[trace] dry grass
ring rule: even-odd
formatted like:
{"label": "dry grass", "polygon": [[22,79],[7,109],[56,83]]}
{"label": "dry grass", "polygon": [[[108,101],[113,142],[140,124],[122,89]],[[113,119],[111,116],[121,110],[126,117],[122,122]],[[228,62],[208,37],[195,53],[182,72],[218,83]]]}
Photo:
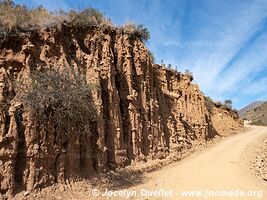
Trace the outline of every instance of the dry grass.
{"label": "dry grass", "polygon": [[134,36],[139,38],[143,41],[150,39],[150,34],[148,30],[143,25],[139,25],[132,23],[128,23],[121,27],[118,27],[112,24],[111,20],[103,15],[101,12],[93,8],[88,8],[82,11],[77,11],[63,12],[65,11],[50,12],[42,7],[30,9],[23,5],[16,5],[10,0],[0,0],[0,32],[5,34],[11,32],[15,32],[23,30],[29,30],[33,29],[40,28],[59,26],[63,23],[73,26],[77,27],[81,26],[85,27],[92,26],[96,27],[115,28],[120,31],[124,31]]}

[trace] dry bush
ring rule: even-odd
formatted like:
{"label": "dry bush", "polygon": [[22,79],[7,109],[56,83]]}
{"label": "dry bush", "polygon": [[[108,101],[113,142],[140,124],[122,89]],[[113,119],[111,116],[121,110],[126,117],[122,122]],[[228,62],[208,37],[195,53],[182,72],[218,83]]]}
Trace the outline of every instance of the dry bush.
{"label": "dry bush", "polygon": [[193,73],[188,70],[185,70],[184,74],[189,77],[192,82],[194,78],[193,77]]}
{"label": "dry bush", "polygon": [[135,36],[139,38],[143,41],[148,41],[146,40],[150,39],[150,33],[147,28],[146,28],[142,25],[138,25],[132,22],[128,22],[123,26],[123,30],[129,33],[130,34]]}
{"label": "dry bush", "polygon": [[117,30],[128,32],[129,34],[139,38],[143,41],[147,41],[150,37],[150,34],[147,28],[142,25],[138,25],[133,23],[128,23],[121,27],[114,26],[109,18],[105,17],[101,12],[93,8],[88,8],[82,11],[75,11],[63,12],[65,11],[50,12],[41,6],[33,9],[29,9],[23,5],[15,5],[12,0],[0,0],[0,33],[6,33],[23,30],[29,30],[37,28],[43,28],[53,26],[59,26],[63,23],[66,23],[70,26],[80,27],[84,27],[93,26],[103,28],[114,28]]}
{"label": "dry bush", "polygon": [[61,11],[53,13],[53,14],[51,13],[41,6],[39,6],[39,7],[30,11],[30,18],[29,25],[30,23],[32,27],[39,27],[43,28],[53,26],[55,26],[67,20],[67,18],[64,12]]}
{"label": "dry bush", "polygon": [[215,101],[214,103],[215,107],[219,108],[223,108],[223,103],[219,101]]}
{"label": "dry bush", "polygon": [[65,134],[90,134],[90,125],[97,120],[97,113],[91,97],[91,92],[92,88],[86,82],[84,77],[72,71],[70,72],[66,70],[61,71],[55,70],[38,71],[31,75],[31,79],[20,81],[16,84],[16,94],[18,99],[33,110],[36,118],[40,124],[50,123],[58,133]]}
{"label": "dry bush", "polygon": [[93,8],[88,8],[80,12],[72,11],[71,10],[68,14],[67,12],[68,19],[70,24],[76,26],[102,26],[107,25],[111,26],[112,25],[111,20],[105,17],[104,16],[101,12]]}
{"label": "dry bush", "polygon": [[205,98],[205,106],[207,107],[208,111],[211,111],[212,109],[215,105],[214,101],[208,96],[203,97]]}
{"label": "dry bush", "polygon": [[88,8],[84,10],[79,12],[71,11],[67,13],[63,11],[50,12],[41,6],[37,8],[33,9],[29,9],[23,5],[16,5],[10,0],[0,0],[0,21],[1,31],[8,32],[12,30],[27,30],[33,28],[45,27],[54,26],[60,25],[61,23],[66,22],[71,25],[78,26],[112,26],[111,20],[105,17],[101,12],[97,10],[92,8]]}
{"label": "dry bush", "polygon": [[232,110],[232,100],[228,99],[227,98],[224,102],[224,106],[227,110],[228,109]]}
{"label": "dry bush", "polygon": [[12,30],[16,25],[17,21],[16,16],[17,18],[15,11],[14,5],[12,1],[3,1],[1,0],[0,3],[0,28],[1,32],[6,32]]}

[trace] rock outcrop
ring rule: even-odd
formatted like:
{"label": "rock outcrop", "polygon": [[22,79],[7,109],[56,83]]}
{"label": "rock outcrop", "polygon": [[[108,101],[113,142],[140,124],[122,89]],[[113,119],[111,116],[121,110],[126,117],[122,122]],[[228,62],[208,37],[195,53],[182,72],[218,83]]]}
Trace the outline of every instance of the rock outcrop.
{"label": "rock outcrop", "polygon": [[[60,28],[54,28],[22,33],[1,39],[0,46],[0,164],[0,192],[13,194],[21,190],[30,190],[42,187],[71,178],[87,177],[96,172],[104,172],[109,169],[130,165],[132,161],[141,162],[151,159],[163,159],[172,154],[176,154],[191,147],[194,141],[205,141],[211,139],[222,131],[226,131],[230,134],[242,129],[238,116],[231,118],[231,123],[224,123],[223,128],[214,126],[215,121],[222,121],[230,115],[228,111],[217,110],[213,112],[209,112],[206,107],[204,97],[198,86],[193,83],[190,75],[167,69],[153,63],[148,51],[142,41],[124,32],[119,32],[115,30],[94,28],[87,29],[83,28],[74,29],[64,25]],[[54,129],[47,124],[41,124],[34,118],[31,109],[17,100],[14,90],[14,82],[19,79],[28,78],[34,71],[50,67],[59,68],[73,66],[76,71],[85,75],[87,83],[94,86],[92,97],[98,113],[98,123],[90,124],[92,135],[77,135],[70,133],[65,137],[58,135]],[[215,117],[219,113],[223,114],[219,118]]]}

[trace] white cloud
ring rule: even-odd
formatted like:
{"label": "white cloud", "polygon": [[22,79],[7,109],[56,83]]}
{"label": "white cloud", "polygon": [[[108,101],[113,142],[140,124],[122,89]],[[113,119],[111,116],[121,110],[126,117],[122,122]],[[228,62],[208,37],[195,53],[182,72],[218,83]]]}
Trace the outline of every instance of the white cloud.
{"label": "white cloud", "polygon": [[[242,90],[241,84],[245,84],[242,81],[261,70],[267,61],[265,58],[267,54],[267,49],[266,45],[267,39],[265,35],[260,37],[251,47],[249,43],[246,50],[242,48],[258,29],[262,27],[262,22],[267,15],[267,4],[258,4],[254,2],[243,4],[242,3],[237,6],[239,10],[233,9],[235,5],[228,4],[228,8],[226,8],[225,13],[219,13],[213,16],[208,13],[204,13],[207,24],[202,27],[199,27],[199,34],[195,39],[202,40],[208,40],[211,44],[222,40],[224,45],[220,46],[216,46],[190,47],[185,50],[187,55],[184,60],[180,56],[176,63],[180,65],[185,66],[193,71],[195,78],[205,92],[215,98],[224,98],[230,96],[226,93],[230,92],[233,93],[237,87]],[[240,52],[245,53],[236,58],[236,62],[231,66],[226,65]],[[226,18],[222,17],[227,13]],[[205,28],[205,32],[201,30]],[[209,18],[212,18],[210,23]]]}

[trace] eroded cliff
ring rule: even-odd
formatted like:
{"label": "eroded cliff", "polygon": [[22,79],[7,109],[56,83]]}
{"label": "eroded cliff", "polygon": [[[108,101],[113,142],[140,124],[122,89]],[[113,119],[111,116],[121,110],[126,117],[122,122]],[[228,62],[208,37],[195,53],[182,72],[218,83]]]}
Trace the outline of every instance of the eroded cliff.
{"label": "eroded cliff", "polygon": [[[104,172],[109,169],[130,165],[132,161],[143,162],[150,159],[163,159],[172,154],[176,154],[192,147],[193,141],[206,141],[226,130],[228,134],[241,130],[242,124],[238,117],[231,117],[231,123],[224,123],[223,128],[214,125],[214,121],[223,121],[228,117],[229,111],[216,110],[211,112],[206,109],[204,97],[198,86],[192,83],[190,74],[183,74],[173,70],[167,69],[153,63],[148,51],[141,40],[121,31],[99,28],[83,28],[75,29],[63,24],[61,28],[54,28],[22,33],[1,39],[0,48],[0,162],[0,192],[12,194],[21,190],[30,190],[44,187],[56,182],[62,182],[69,178],[87,177],[96,172]],[[23,104],[17,100],[14,90],[14,81],[21,79],[29,78],[31,73],[48,67],[61,68],[72,65],[76,71],[86,76],[87,83],[93,85],[92,97],[98,113],[98,122],[90,124],[91,135],[78,135],[71,133],[60,135],[48,124],[40,124],[34,117],[29,106]]]}

